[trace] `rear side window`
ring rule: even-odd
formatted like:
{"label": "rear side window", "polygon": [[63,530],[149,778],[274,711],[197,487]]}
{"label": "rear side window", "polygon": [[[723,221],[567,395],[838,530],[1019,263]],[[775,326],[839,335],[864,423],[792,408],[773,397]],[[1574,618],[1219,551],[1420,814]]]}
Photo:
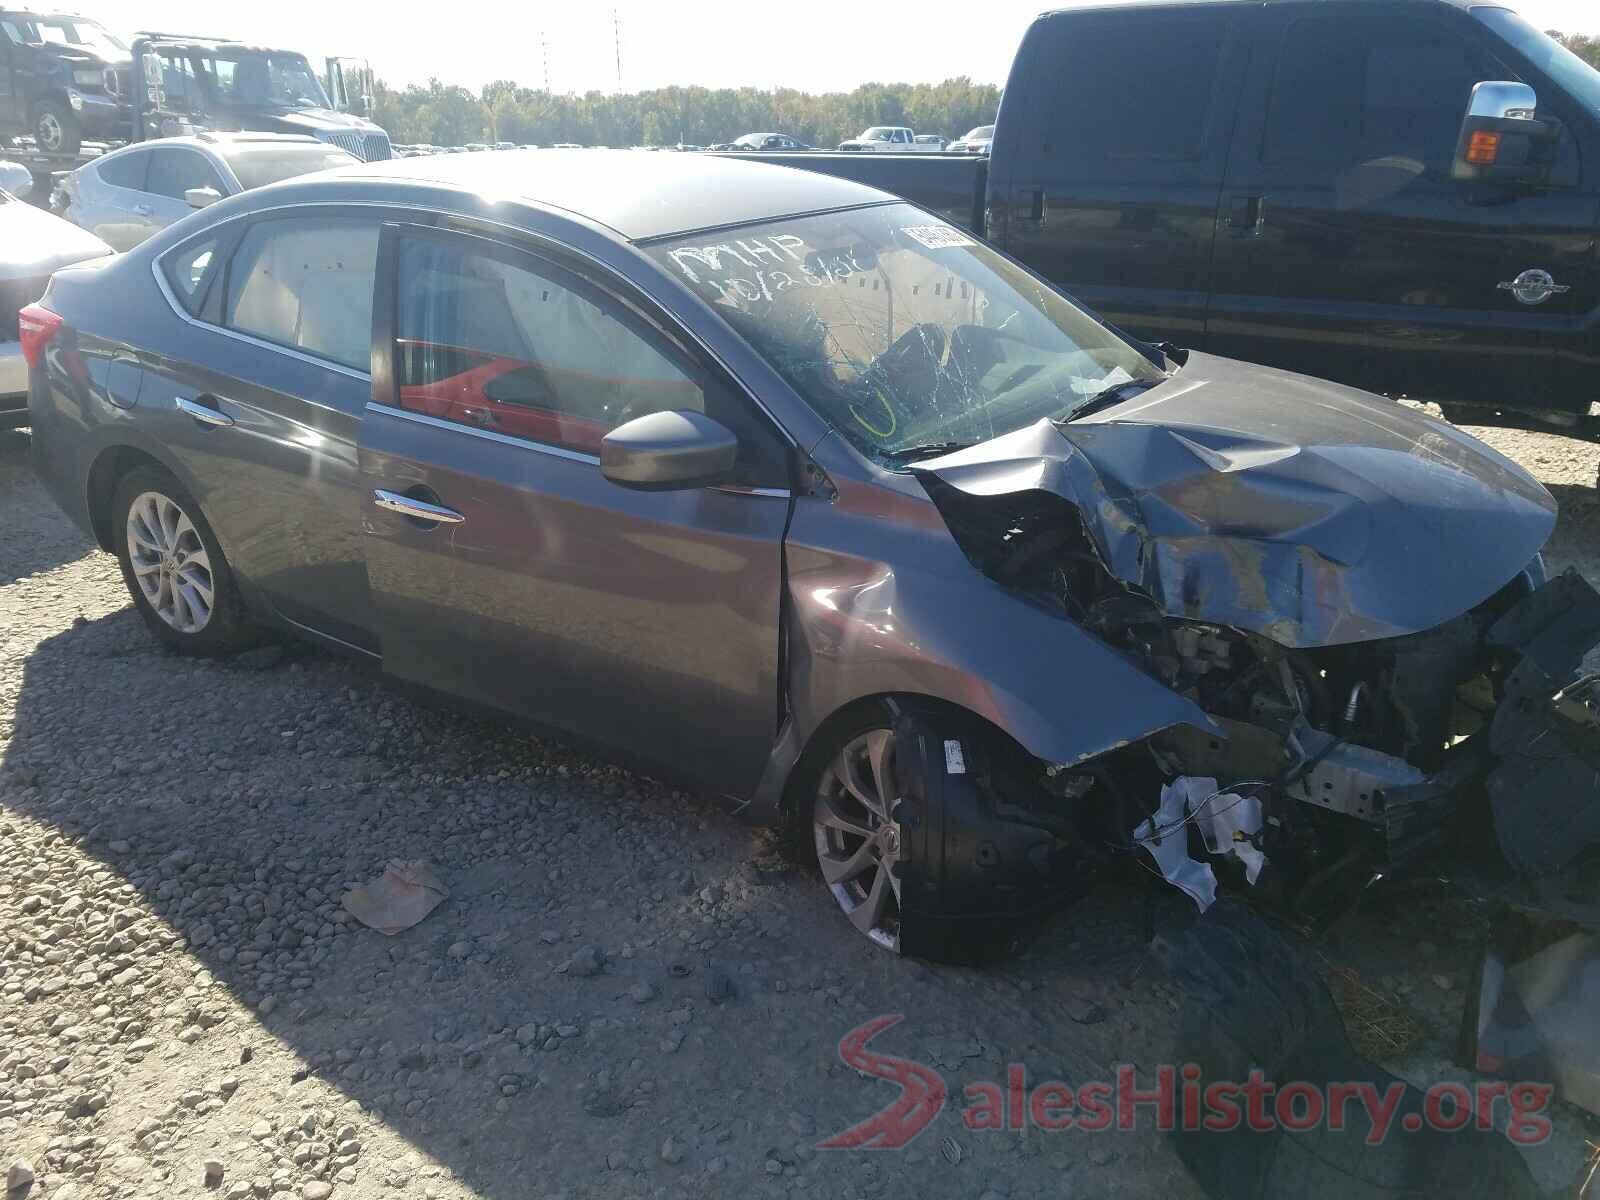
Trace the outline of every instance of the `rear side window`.
{"label": "rear side window", "polygon": [[213,237],[186,246],[167,255],[163,260],[162,265],[172,290],[188,312],[197,314],[203,301],[206,286],[215,266],[219,243],[217,238]]}
{"label": "rear side window", "polygon": [[95,164],[93,169],[104,183],[113,186],[145,191],[147,165],[150,158],[150,151],[140,150],[111,156]]}
{"label": "rear side window", "polygon": [[1229,8],[1077,13],[1059,16],[1048,25],[1034,69],[1044,83],[1045,111],[1038,112],[1046,156],[1095,160],[1194,161],[1202,156],[1223,50],[1234,16]]}
{"label": "rear side window", "polygon": [[604,435],[627,420],[656,411],[685,410],[707,413],[740,436],[741,482],[752,486],[788,486],[785,458],[773,432],[749,409],[748,400],[712,383],[660,335],[614,300],[561,269],[514,262],[461,245],[428,239],[404,239],[399,246],[396,369],[401,407],[447,420],[597,456]]}
{"label": "rear side window", "polygon": [[223,322],[230,328],[361,371],[370,370],[372,302],[378,238],[377,223],[361,217],[307,217],[262,220],[245,233],[229,267]]}
{"label": "rear side window", "polygon": [[208,187],[225,196],[229,191],[209,161],[201,154],[193,150],[177,148],[166,148],[151,150],[145,191],[184,201],[187,190]]}
{"label": "rear side window", "polygon": [[1262,149],[1263,161],[1306,161],[1349,165],[1391,156],[1412,159],[1438,171],[1448,164],[1473,85],[1493,67],[1476,61],[1465,39],[1433,22],[1378,12],[1361,12],[1352,6],[1337,14],[1314,14],[1297,19],[1285,32],[1266,115]]}

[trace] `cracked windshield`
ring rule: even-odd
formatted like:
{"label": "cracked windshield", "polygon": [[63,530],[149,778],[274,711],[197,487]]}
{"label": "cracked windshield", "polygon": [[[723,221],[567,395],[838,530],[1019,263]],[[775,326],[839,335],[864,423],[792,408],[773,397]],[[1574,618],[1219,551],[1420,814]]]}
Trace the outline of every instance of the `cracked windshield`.
{"label": "cracked windshield", "polygon": [[652,245],[649,251],[706,297],[828,421],[870,455],[892,465],[974,444],[1047,418],[1070,419],[1110,399],[1124,399],[1167,377],[1144,354],[999,255],[956,228],[907,205],[892,205],[745,227],[715,235],[699,234]]}

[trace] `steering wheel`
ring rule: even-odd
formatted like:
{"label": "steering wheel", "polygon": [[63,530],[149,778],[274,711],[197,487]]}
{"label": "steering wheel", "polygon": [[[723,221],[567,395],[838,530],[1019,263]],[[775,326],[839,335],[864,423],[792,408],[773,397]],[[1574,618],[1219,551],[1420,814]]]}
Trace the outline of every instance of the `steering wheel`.
{"label": "steering wheel", "polygon": [[897,338],[878,358],[874,365],[897,370],[913,365],[913,355],[921,354],[930,360],[932,365],[942,369],[948,365],[951,348],[950,341],[941,325],[929,322],[914,325]]}

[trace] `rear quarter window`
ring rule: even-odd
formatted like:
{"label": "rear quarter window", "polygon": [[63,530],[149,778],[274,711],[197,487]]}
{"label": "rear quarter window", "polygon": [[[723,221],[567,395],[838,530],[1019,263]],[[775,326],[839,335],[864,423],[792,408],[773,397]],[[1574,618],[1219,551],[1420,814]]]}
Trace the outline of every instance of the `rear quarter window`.
{"label": "rear quarter window", "polygon": [[145,190],[147,166],[150,155],[148,151],[141,150],[123,154],[112,155],[94,165],[93,170],[104,183],[113,186],[138,190]]}

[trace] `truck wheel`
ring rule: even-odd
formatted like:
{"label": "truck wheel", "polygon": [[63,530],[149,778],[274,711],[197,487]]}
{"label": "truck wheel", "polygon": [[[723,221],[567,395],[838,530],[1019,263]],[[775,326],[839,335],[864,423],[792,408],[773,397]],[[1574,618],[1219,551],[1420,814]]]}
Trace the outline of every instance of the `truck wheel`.
{"label": "truck wheel", "polygon": [[82,132],[80,123],[67,105],[55,100],[46,100],[39,103],[34,112],[32,127],[36,145],[41,152],[50,154],[75,155],[80,148]]}

